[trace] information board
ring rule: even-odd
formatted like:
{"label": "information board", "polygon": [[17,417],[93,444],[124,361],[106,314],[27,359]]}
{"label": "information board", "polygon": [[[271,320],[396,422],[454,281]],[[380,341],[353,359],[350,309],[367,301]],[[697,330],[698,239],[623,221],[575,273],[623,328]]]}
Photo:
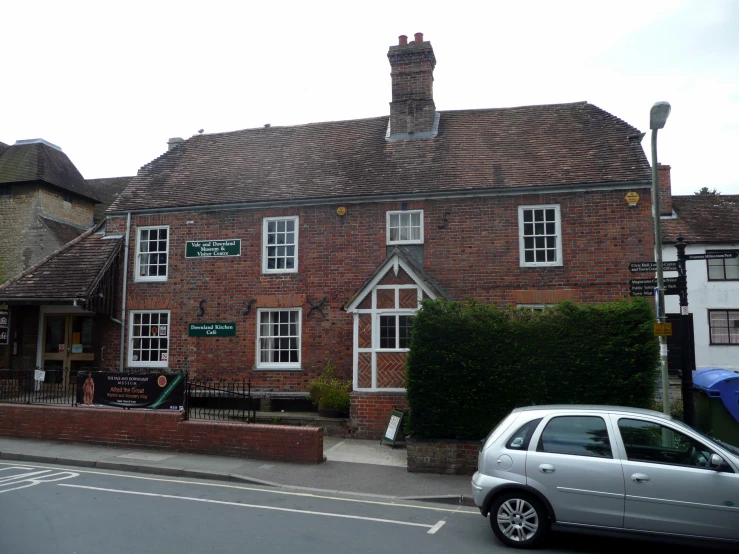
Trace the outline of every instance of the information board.
{"label": "information board", "polygon": [[391,411],[389,419],[380,444],[388,444],[394,447],[399,433],[401,431],[406,413],[396,408],[398,407],[394,405]]}

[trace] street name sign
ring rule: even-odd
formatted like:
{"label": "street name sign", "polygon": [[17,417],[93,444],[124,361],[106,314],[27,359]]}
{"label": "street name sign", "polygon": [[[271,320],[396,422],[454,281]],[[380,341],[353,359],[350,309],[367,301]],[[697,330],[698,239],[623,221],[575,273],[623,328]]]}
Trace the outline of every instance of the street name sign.
{"label": "street name sign", "polygon": [[739,252],[720,252],[714,253],[692,254],[686,255],[686,260],[697,260],[720,259],[728,259],[735,258],[739,257]]}
{"label": "street name sign", "polygon": [[[648,272],[657,272],[657,265],[656,261],[645,261],[643,262],[635,262],[629,264],[629,269],[631,273]],[[664,271],[678,271],[678,261],[663,261],[662,267]]]}
{"label": "street name sign", "polygon": [[[630,279],[630,292],[631,296],[654,296],[654,290],[657,285],[657,278],[651,279]],[[664,278],[665,295],[678,295],[679,291],[678,278]]]}

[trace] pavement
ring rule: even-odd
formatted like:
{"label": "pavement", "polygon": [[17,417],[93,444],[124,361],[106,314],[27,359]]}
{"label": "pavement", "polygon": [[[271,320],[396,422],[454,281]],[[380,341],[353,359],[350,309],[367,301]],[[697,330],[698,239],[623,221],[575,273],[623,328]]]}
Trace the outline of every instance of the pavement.
{"label": "pavement", "polygon": [[407,473],[405,445],[401,443],[392,448],[375,440],[343,439],[324,436],[325,463],[310,465],[146,449],[112,447],[70,442],[44,441],[0,437],[0,460],[30,462],[161,475],[165,476],[238,482],[312,492],[335,493],[461,505],[473,506],[469,476]]}

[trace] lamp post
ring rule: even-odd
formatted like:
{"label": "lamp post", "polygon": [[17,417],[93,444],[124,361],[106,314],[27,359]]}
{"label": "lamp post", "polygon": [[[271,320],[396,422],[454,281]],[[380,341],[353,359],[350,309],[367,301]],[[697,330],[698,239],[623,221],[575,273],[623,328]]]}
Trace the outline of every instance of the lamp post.
{"label": "lamp post", "polygon": [[[657,287],[655,291],[655,300],[657,307],[657,317],[660,323],[665,323],[664,285],[660,211],[660,196],[658,178],[657,151],[657,131],[663,128],[672,108],[668,102],[657,102],[652,107],[650,111],[651,146],[652,166],[652,205],[654,224],[655,255],[657,278]],[[663,395],[663,413],[670,415],[669,385],[666,336],[659,336],[660,348],[660,360]]]}

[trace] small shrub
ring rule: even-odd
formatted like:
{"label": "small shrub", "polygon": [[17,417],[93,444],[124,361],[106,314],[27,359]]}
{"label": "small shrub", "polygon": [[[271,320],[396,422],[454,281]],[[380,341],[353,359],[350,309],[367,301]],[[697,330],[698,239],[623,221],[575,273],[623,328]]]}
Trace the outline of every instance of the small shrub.
{"label": "small shrub", "polygon": [[349,412],[350,404],[350,393],[352,389],[352,382],[335,377],[335,365],[331,359],[326,364],[320,376],[309,383],[309,393],[308,398],[317,406],[319,411],[331,410],[341,412],[345,414]]}

